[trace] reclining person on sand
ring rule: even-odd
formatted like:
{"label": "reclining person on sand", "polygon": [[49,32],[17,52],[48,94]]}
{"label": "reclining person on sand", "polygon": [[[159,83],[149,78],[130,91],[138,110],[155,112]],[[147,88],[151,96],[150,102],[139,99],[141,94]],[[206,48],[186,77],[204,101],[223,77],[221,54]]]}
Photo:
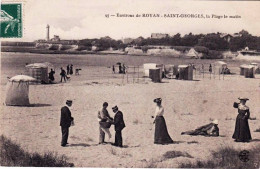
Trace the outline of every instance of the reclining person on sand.
{"label": "reclining person on sand", "polygon": [[200,127],[194,130],[183,132],[180,134],[185,135],[196,135],[211,136],[219,136],[218,120],[215,120],[210,123],[206,125]]}

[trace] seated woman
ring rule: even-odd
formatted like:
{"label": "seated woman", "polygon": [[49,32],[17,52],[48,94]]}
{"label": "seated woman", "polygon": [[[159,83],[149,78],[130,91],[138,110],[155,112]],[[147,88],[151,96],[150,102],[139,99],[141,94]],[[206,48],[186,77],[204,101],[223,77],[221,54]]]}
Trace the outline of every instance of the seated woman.
{"label": "seated woman", "polygon": [[219,136],[218,120],[214,120],[214,121],[206,125],[200,127],[194,130],[184,132],[180,133],[183,135],[187,134],[185,135],[196,135],[211,136]]}

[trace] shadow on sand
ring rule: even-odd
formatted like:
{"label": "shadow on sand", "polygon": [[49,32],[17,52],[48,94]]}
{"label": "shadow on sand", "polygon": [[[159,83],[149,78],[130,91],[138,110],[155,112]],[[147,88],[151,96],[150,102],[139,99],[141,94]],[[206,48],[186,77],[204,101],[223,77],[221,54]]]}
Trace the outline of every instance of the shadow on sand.
{"label": "shadow on sand", "polygon": [[260,142],[260,139],[253,139],[249,142]]}
{"label": "shadow on sand", "polygon": [[47,104],[35,103],[36,104],[31,104],[28,106],[26,107],[44,107],[53,106],[51,104]]}
{"label": "shadow on sand", "polygon": [[69,144],[68,147],[87,147],[91,146],[91,145],[83,143],[78,143],[76,144]]}

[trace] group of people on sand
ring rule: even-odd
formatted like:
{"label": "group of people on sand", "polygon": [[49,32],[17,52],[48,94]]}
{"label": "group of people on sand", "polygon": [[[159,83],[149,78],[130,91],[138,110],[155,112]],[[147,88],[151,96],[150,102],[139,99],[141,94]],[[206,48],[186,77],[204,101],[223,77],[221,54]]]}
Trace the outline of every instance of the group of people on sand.
{"label": "group of people on sand", "polygon": [[[110,140],[112,136],[109,129],[114,124],[115,134],[115,141],[112,145],[120,147],[123,147],[122,131],[126,126],[124,121],[123,114],[118,108],[117,106],[112,107],[112,109],[115,114],[114,118],[111,117],[107,109],[108,103],[104,101],[102,108],[98,113],[99,131],[99,144],[105,144],[105,135],[107,134]],[[248,120],[250,117],[250,113],[249,108],[246,104],[246,101],[250,99],[243,97],[239,97],[240,103],[234,102],[233,107],[238,109],[238,114],[236,120],[235,130],[232,138],[237,142],[248,142],[252,139],[249,127]],[[154,144],[170,144],[174,143],[174,142],[168,132],[166,122],[164,116],[164,108],[162,105],[162,98],[157,98],[153,100],[156,104],[155,113],[152,117],[154,119],[153,123],[155,124],[154,139]],[[69,128],[74,121],[74,119],[71,115],[69,108],[72,104],[72,100],[66,100],[66,106],[61,108],[61,113],[60,124],[62,133],[62,137],[61,146],[65,147],[68,143]],[[193,130],[188,131],[180,133],[183,135],[185,134],[194,136],[196,135],[211,136],[215,137],[219,136],[218,120],[215,120],[210,123],[197,128]]]}
{"label": "group of people on sand", "polygon": [[[63,67],[60,68],[61,72],[60,73],[61,78],[60,82],[64,81],[65,82],[71,78],[67,75],[73,75],[73,64],[68,64],[67,67],[67,73],[63,68]],[[55,78],[54,79],[55,70],[51,69],[51,71],[49,73],[49,82],[52,83],[54,82]],[[79,75],[79,70],[82,70],[80,69],[76,69],[75,74],[75,75]]]}
{"label": "group of people on sand", "polygon": [[[105,144],[105,134],[106,134],[111,138],[112,136],[109,130],[110,126],[114,124],[115,134],[115,141],[112,145],[120,147],[123,147],[122,131],[125,127],[124,119],[123,117],[123,113],[119,110],[117,106],[112,107],[112,109],[115,114],[114,118],[112,118],[109,114],[107,108],[109,103],[105,102],[104,101],[102,109],[98,112],[98,116],[97,114],[99,125],[99,144]],[[65,147],[68,143],[69,127],[74,123],[74,119],[71,115],[70,109],[68,108],[72,106],[72,100],[68,100],[66,101],[66,105],[61,108],[60,126],[61,126],[62,137],[61,146]]]}
{"label": "group of people on sand", "polygon": [[[126,74],[127,72],[127,66],[124,65],[126,64],[121,65],[121,62],[118,67],[118,73],[121,74]],[[112,69],[112,73],[115,73],[115,67],[113,64]]]}
{"label": "group of people on sand", "polygon": [[68,63],[67,68],[67,75],[72,75],[73,73],[73,65],[71,64],[70,66]]}
{"label": "group of people on sand", "polygon": [[64,81],[65,82],[70,79],[70,77],[66,75],[72,75],[73,73],[73,65],[71,64],[69,65],[68,63],[67,68],[67,72],[62,68],[64,67],[61,67],[61,71],[60,74],[61,78],[60,82]]}
{"label": "group of people on sand", "polygon": [[[249,108],[250,107],[246,106],[246,101],[249,100],[248,98],[244,97],[239,97],[240,103],[234,102],[233,107],[238,109],[238,114],[236,120],[235,126],[235,130],[233,134],[232,138],[235,139],[235,142],[248,142],[252,139],[249,126],[248,120],[250,117],[250,113]],[[180,133],[182,134],[195,135],[214,136],[219,136],[218,120],[214,120],[212,123],[202,126],[194,130]]]}

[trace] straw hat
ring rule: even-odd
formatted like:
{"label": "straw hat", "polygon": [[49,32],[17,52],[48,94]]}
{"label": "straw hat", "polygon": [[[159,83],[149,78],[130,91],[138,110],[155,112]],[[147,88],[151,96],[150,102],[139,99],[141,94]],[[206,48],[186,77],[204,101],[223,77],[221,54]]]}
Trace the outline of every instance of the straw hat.
{"label": "straw hat", "polygon": [[216,119],[212,121],[212,123],[217,124],[218,124],[218,120]]}
{"label": "straw hat", "polygon": [[68,100],[67,99],[66,104],[72,104],[72,100]]}
{"label": "straw hat", "polygon": [[119,109],[117,108],[119,107],[116,106],[112,107],[113,112],[114,111],[117,111]]}
{"label": "straw hat", "polygon": [[248,98],[244,97],[240,97],[237,99],[242,100],[247,100],[245,101],[250,100]]}

